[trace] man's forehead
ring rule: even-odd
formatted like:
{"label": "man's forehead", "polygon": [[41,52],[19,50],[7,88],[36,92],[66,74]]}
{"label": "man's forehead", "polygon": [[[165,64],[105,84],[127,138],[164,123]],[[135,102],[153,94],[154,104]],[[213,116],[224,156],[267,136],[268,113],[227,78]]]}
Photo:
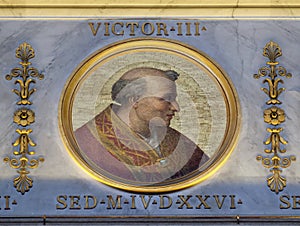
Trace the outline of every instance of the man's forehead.
{"label": "man's forehead", "polygon": [[159,69],[151,68],[135,68],[125,73],[120,79],[125,80],[133,80],[141,78],[154,77],[160,78],[158,77],[168,78],[164,71]]}
{"label": "man's forehead", "polygon": [[166,78],[162,77],[152,76],[147,76],[149,77],[142,78],[146,83],[146,88],[145,92],[147,93],[156,94],[175,93],[176,93],[176,86],[175,82]]}
{"label": "man's forehead", "polygon": [[173,81],[165,77],[155,76],[149,76],[141,78],[142,79],[147,83],[145,84],[151,85],[149,86],[154,85],[155,85],[159,87],[162,86],[175,86],[175,81]]}

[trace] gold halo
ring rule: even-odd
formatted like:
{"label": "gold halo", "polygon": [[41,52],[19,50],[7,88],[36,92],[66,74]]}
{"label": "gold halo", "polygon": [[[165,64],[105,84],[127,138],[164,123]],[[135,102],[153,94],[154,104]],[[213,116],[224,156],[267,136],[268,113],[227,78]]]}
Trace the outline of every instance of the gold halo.
{"label": "gold halo", "polygon": [[[203,53],[187,45],[180,42],[167,39],[144,38],[136,38],[114,43],[96,52],[83,61],[75,70],[70,77],[67,82],[62,93],[59,106],[59,126],[63,141],[68,152],[77,163],[83,169],[91,176],[97,180],[107,185],[120,189],[137,192],[169,192],[189,187],[199,183],[205,180],[218,170],[225,162],[233,150],[236,144],[240,126],[240,108],[237,94],[227,74],[221,69],[219,65]],[[141,186],[120,181],[105,176],[99,172],[92,166],[84,160],[73,132],[72,117],[73,102],[77,92],[89,73],[94,70],[96,65],[102,64],[110,60],[117,55],[124,55],[131,51],[153,51],[157,49],[167,51],[170,53],[175,54],[200,66],[206,70],[214,83],[216,83],[224,100],[226,108],[226,127],[223,138],[218,147],[217,154],[205,164],[206,168],[200,172],[194,172],[190,175],[173,183],[156,184],[152,186]]]}

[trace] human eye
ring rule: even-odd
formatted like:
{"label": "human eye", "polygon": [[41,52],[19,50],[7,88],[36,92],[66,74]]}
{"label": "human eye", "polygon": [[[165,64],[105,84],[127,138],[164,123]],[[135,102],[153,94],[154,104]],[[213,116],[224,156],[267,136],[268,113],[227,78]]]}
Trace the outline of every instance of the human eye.
{"label": "human eye", "polygon": [[164,101],[170,102],[173,102],[176,98],[174,95],[167,95],[162,98]]}
{"label": "human eye", "polygon": [[158,100],[164,102],[162,101],[166,101],[167,100],[163,97],[157,97]]}

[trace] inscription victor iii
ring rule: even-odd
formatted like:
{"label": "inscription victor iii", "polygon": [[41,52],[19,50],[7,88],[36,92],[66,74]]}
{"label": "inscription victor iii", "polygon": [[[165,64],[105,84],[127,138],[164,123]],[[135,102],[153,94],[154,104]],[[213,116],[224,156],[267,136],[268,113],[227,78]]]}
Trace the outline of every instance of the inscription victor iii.
{"label": "inscription victor iii", "polygon": [[92,33],[94,36],[98,35],[109,36],[113,35],[114,36],[122,36],[126,35],[133,36],[141,35],[148,36],[167,36],[171,35],[184,36],[200,36],[201,33],[207,30],[207,28],[199,22],[181,21],[177,22],[174,24],[170,25],[163,22],[144,22],[122,21],[118,21],[116,22],[90,22],[88,23]]}

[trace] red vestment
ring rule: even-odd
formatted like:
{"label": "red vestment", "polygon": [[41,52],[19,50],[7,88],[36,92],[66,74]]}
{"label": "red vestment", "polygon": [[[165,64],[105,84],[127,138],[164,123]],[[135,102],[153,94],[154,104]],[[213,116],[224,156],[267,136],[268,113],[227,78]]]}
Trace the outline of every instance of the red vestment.
{"label": "red vestment", "polygon": [[126,183],[145,186],[166,181],[172,179],[178,179],[190,173],[195,171],[209,159],[196,144],[176,130],[169,127],[163,140],[159,146],[161,156],[143,139],[133,131],[111,110],[111,105],[92,120],[87,123],[75,131],[75,136],[83,158],[96,172],[108,178]]}

